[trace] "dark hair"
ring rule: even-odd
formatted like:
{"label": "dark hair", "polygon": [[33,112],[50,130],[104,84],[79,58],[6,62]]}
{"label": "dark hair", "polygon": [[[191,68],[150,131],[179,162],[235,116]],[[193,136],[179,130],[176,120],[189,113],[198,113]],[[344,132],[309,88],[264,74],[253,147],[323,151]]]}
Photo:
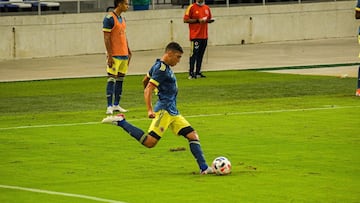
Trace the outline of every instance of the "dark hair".
{"label": "dark hair", "polygon": [[181,53],[183,53],[183,50],[181,46],[176,42],[170,42],[166,47],[165,51],[177,51]]}
{"label": "dark hair", "polygon": [[114,8],[116,8],[117,7],[119,3],[123,3],[125,1],[123,0],[114,0]]}

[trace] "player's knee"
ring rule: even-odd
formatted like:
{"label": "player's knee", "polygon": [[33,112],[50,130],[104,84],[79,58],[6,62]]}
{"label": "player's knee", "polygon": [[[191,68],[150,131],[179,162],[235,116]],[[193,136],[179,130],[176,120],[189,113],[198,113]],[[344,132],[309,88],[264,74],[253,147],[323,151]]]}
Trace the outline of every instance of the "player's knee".
{"label": "player's knee", "polygon": [[195,132],[197,131],[193,131],[189,133],[185,136],[189,141],[198,141],[199,139],[199,137],[197,133]]}
{"label": "player's knee", "polygon": [[142,142],[143,145],[148,148],[152,148],[155,147],[158,141],[158,140],[151,136],[147,135],[146,139]]}
{"label": "player's knee", "polygon": [[118,76],[116,79],[116,81],[124,81],[124,77],[126,76]]}
{"label": "player's knee", "polygon": [[146,140],[143,144],[144,146],[148,148],[152,148],[156,146],[157,143],[155,142],[156,143],[152,142],[146,142]]}
{"label": "player's knee", "polygon": [[115,83],[116,81],[115,77],[113,76],[109,76],[107,80],[107,82],[111,82]]}
{"label": "player's knee", "polygon": [[152,148],[156,146],[156,143],[143,143],[144,146],[148,148]]}
{"label": "player's knee", "polygon": [[187,126],[187,127],[182,128],[177,134],[181,135],[187,138],[187,137],[193,133],[197,134],[196,133],[195,131],[191,126]]}

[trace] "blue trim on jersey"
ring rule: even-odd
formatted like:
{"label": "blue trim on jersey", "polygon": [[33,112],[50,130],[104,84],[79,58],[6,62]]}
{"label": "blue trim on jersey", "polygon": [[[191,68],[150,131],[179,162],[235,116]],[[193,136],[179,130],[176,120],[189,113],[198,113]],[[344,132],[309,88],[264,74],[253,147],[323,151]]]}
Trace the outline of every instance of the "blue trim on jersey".
{"label": "blue trim on jersey", "polygon": [[112,56],[115,58],[121,60],[126,60],[130,58],[127,56]]}
{"label": "blue trim on jersey", "polygon": [[158,85],[157,88],[159,92],[158,93],[158,100],[155,105],[154,109],[155,113],[163,109],[169,112],[169,114],[174,115],[179,115],[179,112],[176,106],[176,100],[178,91],[177,82],[175,75],[171,69],[169,65],[166,64],[158,59],[157,59],[155,63],[149,71],[148,74],[152,80],[156,81]]}
{"label": "blue trim on jersey", "polygon": [[357,0],[357,6],[356,7],[360,9],[360,0]]}
{"label": "blue trim on jersey", "polygon": [[[108,29],[112,29],[114,26],[114,19],[112,15],[109,14],[104,18],[103,23],[103,28]],[[120,16],[118,16],[118,20],[121,24],[123,20],[124,19]]]}

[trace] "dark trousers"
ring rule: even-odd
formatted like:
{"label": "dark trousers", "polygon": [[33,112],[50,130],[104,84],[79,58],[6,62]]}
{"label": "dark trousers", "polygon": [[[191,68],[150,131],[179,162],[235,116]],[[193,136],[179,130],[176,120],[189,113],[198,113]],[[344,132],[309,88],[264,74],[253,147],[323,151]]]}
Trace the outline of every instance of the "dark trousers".
{"label": "dark trousers", "polygon": [[360,89],[360,67],[359,65],[358,72],[358,77],[357,88]]}
{"label": "dark trousers", "polygon": [[[207,39],[194,39],[192,40],[191,41],[191,52],[189,61],[190,65],[189,71],[189,75],[193,75],[193,76],[197,75],[201,73],[201,69],[203,58],[207,45]],[[194,70],[195,66],[196,68],[195,73]]]}

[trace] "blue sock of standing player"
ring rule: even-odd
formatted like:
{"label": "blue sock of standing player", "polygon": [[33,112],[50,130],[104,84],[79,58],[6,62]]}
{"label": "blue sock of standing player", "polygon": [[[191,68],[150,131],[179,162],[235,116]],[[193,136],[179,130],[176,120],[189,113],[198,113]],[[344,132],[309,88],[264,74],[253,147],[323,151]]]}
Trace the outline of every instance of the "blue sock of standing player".
{"label": "blue sock of standing player", "polygon": [[191,140],[193,141],[189,141],[189,143],[190,149],[198,164],[201,171],[207,170],[208,166],[206,163],[205,158],[202,151],[200,144],[201,143],[197,140]]}
{"label": "blue sock of standing player", "polygon": [[120,77],[116,79],[115,87],[114,96],[114,103],[115,107],[117,105],[119,105],[120,99],[122,94],[122,90],[124,77]]}
{"label": "blue sock of standing player", "polygon": [[146,139],[147,135],[140,129],[133,125],[129,123],[124,119],[125,120],[119,121],[118,120],[117,125],[124,129],[124,130],[134,138],[140,142],[142,144]]}
{"label": "blue sock of standing player", "polygon": [[116,81],[115,78],[109,77],[107,81],[106,94],[107,99],[107,103],[108,107],[113,105],[112,104],[112,103],[114,91],[114,86]]}

